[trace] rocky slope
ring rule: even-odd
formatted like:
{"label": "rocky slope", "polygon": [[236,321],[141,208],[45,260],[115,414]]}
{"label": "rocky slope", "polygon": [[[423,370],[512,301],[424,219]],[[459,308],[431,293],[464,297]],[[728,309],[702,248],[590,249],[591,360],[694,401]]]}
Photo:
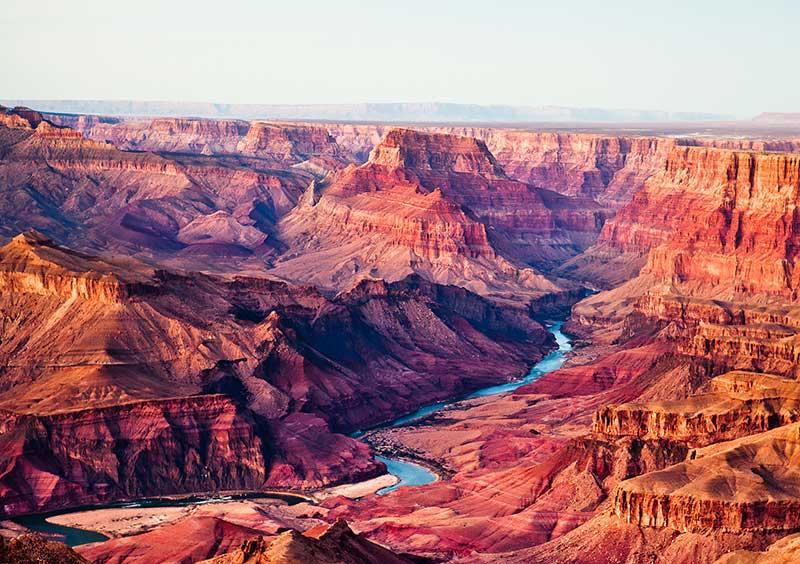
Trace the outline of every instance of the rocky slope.
{"label": "rocky slope", "polygon": [[[17,237],[0,250],[0,453],[0,496],[8,513],[182,491],[275,487],[312,488],[380,473],[366,446],[338,433],[376,424],[424,405],[520,375],[553,344],[530,312],[559,312],[579,292],[570,282],[545,278],[541,272],[572,275],[604,290],[580,302],[565,328],[577,338],[568,366],[501,397],[468,399],[411,426],[371,432],[365,440],[384,453],[411,458],[440,471],[442,479],[427,486],[353,500],[335,497],[282,512],[231,515],[213,508],[143,534],[80,549],[84,556],[103,561],[213,558],[244,560],[284,556],[344,559],[343,546],[372,554],[372,539],[396,551],[471,562],[592,562],[605,560],[704,563],[720,558],[769,558],[774,541],[800,529],[797,506],[798,322],[795,225],[800,166],[792,139],[683,139],[442,127],[416,131],[373,125],[289,125],[189,119],[135,120],[64,116],[56,125],[35,112],[19,109],[0,113],[6,236],[29,224],[88,249],[114,250],[116,259],[69,251],[36,232]],[[364,538],[345,530],[330,547],[314,537],[315,526],[348,519]],[[18,201],[33,211],[28,218],[9,212]],[[182,270],[201,264],[205,274]]]}
{"label": "rocky slope", "polygon": [[789,564],[800,559],[800,535],[794,534],[785,537],[777,541],[768,547],[765,551],[743,550],[738,550],[724,555],[717,560],[715,564]]}
{"label": "rocky slope", "polygon": [[215,120],[191,118],[161,118],[149,120],[126,119],[110,117],[79,115],[48,114],[47,119],[58,125],[65,126],[80,132],[88,138],[110,143],[119,149],[184,154],[247,157],[259,159],[275,167],[283,168],[315,158],[325,158],[333,160],[346,160],[350,157],[340,149],[325,127],[306,124],[251,122],[236,120]]}
{"label": "rocky slope", "polygon": [[[796,155],[759,153],[704,147],[671,148],[665,171],[656,174],[610,226],[629,221],[628,233],[611,231],[622,251],[645,257],[645,268],[633,281],[589,298],[574,308],[574,327],[596,343],[582,355],[591,362],[551,373],[506,399],[448,411],[415,429],[387,434],[388,446],[442,462],[457,472],[449,483],[428,486],[416,497],[414,492],[359,504],[360,526],[391,546],[470,561],[519,561],[596,562],[598,546],[619,562],[708,562],[737,549],[763,550],[779,537],[797,530],[796,449],[798,409],[796,375],[793,219],[798,171]],[[460,534],[459,523],[480,524],[481,538]],[[403,516],[388,523],[377,516],[389,513]]]}
{"label": "rocky slope", "polygon": [[276,262],[275,274],[324,286],[341,289],[363,277],[380,277],[393,280],[415,271],[434,281],[461,285],[485,295],[538,294],[558,289],[525,264],[550,261],[575,254],[598,229],[604,215],[589,201],[585,206],[508,178],[482,142],[467,138],[397,129],[390,131],[363,166],[349,168],[310,188],[297,208],[280,223],[279,234],[293,250]]}
{"label": "rocky slope", "polygon": [[[616,245],[619,251],[647,256],[639,276],[615,289],[592,296],[576,307],[576,326],[599,335],[615,326],[613,343],[660,342],[693,383],[675,397],[653,398],[654,388],[638,392],[637,401],[604,405],[594,413],[593,435],[604,440],[658,440],[688,447],[685,461],[620,482],[609,493],[608,513],[595,517],[564,536],[517,555],[518,561],[545,559],[557,561],[592,561],[592,546],[605,545],[618,561],[708,562],[737,549],[763,550],[775,539],[797,529],[795,442],[797,438],[796,327],[794,212],[800,171],[797,155],[764,153],[705,147],[676,147],[670,152],[665,170],[648,179],[644,188],[605,227],[599,242]],[[663,372],[657,388],[675,386],[673,379]]]}
{"label": "rocky slope", "polygon": [[0,535],[0,561],[9,564],[85,564],[89,562],[67,546],[59,542],[49,541],[38,535],[24,535],[8,540]]}
{"label": "rocky slope", "polygon": [[[5,183],[0,199],[0,213],[4,219],[0,235],[6,238],[28,228],[37,228],[62,241],[88,249],[103,249],[189,263],[193,254],[214,254],[220,258],[220,268],[225,266],[225,257],[233,257],[239,261],[254,257],[261,265],[277,244],[267,240],[276,221],[293,206],[314,175],[299,169],[275,171],[258,164],[203,158],[177,160],[164,158],[153,153],[121,151],[111,144],[86,139],[74,130],[52,125],[34,112],[3,110],[6,127],[0,126],[0,167]],[[16,213],[21,208],[27,210],[25,214]]]}
{"label": "rocky slope", "polygon": [[800,419],[799,387],[795,381],[762,374],[742,372],[728,372],[710,381],[707,392],[693,395],[688,398],[656,403],[635,403],[606,406],[594,413],[593,433],[607,437],[631,436],[647,439],[663,439],[676,441],[695,447],[733,439],[792,423]]}
{"label": "rocky slope", "polygon": [[686,462],[623,482],[618,486],[613,498],[613,513],[623,521],[649,527],[666,527],[683,532],[700,532],[710,530],[737,532],[749,530],[768,531],[794,531],[800,526],[800,499],[798,495],[799,478],[796,457],[799,426],[792,424],[775,430],[707,447],[696,452]]}
{"label": "rocky slope", "polygon": [[102,408],[90,408],[49,415],[17,415],[6,411],[0,441],[4,455],[4,467],[0,476],[0,497],[4,514],[19,514],[50,508],[97,504],[117,499],[143,497],[158,492],[172,493],[260,488],[266,481],[266,445],[259,436],[258,427],[251,414],[239,410],[230,399],[218,394],[183,398],[133,402]]}
{"label": "rocky slope", "polygon": [[[367,446],[329,431],[329,427],[348,430],[398,416],[438,397],[445,397],[518,375],[550,345],[545,330],[522,311],[502,308],[461,289],[433,285],[414,278],[391,284],[380,281],[364,283],[331,301],[310,288],[261,279],[179,275],[130,261],[112,262],[69,251],[38,234],[26,234],[0,249],[3,381],[0,387],[0,406],[7,414],[0,439],[5,444],[2,479],[6,514],[136,496],[189,491],[256,488],[262,485],[308,488],[373,475],[383,467],[370,459]],[[484,356],[494,361],[476,362]]]}
{"label": "rocky slope", "polygon": [[312,536],[318,531],[309,531],[305,535],[295,531],[288,531],[269,541],[259,538],[244,542],[240,548],[229,553],[203,562],[207,564],[223,564],[248,563],[256,564],[279,563],[337,564],[346,562],[356,564],[400,564],[418,561],[397,555],[386,549],[369,541],[352,531],[345,522],[339,521],[316,536]]}

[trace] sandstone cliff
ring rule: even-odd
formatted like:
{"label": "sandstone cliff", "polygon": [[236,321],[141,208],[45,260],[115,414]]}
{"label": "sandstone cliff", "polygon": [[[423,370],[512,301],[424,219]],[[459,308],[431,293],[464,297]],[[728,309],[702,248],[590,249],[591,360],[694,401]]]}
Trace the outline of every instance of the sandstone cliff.
{"label": "sandstone cliff", "polygon": [[769,530],[793,531],[800,525],[800,504],[798,494],[798,477],[796,455],[799,429],[796,423],[775,430],[700,449],[685,462],[620,483],[613,496],[613,512],[624,521],[648,527],[668,527],[683,532]]}
{"label": "sandstone cliff", "polygon": [[605,406],[594,414],[593,432],[606,437],[632,436],[648,439],[663,439],[677,441],[695,447],[738,438],[765,431],[800,420],[800,386],[794,381],[757,373],[731,372],[715,378],[710,382],[707,392],[693,395],[685,399],[653,403],[635,403]]}
{"label": "sandstone cliff", "polygon": [[383,281],[365,282],[331,300],[313,289],[260,278],[221,278],[197,274],[189,276],[151,268],[130,259],[106,260],[64,249],[41,235],[29,232],[0,249],[0,282],[4,287],[0,304],[0,354],[4,368],[0,405],[6,415],[1,430],[4,512],[13,514],[145,495],[226,489],[257,489],[263,486],[316,488],[344,480],[357,480],[381,472],[383,465],[371,459],[368,446],[329,430],[350,430],[395,417],[429,402],[519,375],[551,345],[548,334],[521,309],[501,307],[460,288],[439,286],[414,278],[390,284]]}
{"label": "sandstone cliff", "polygon": [[[396,279],[414,271],[438,282],[458,284],[485,295],[554,291],[556,287],[522,264],[548,264],[559,258],[571,256],[590,243],[605,218],[603,210],[589,200],[580,202],[509,179],[483,143],[470,138],[397,129],[390,131],[363,166],[345,169],[321,184],[314,185],[298,207],[281,222],[278,235],[295,251],[285,254],[276,264],[276,274],[293,279],[308,280],[325,287],[342,288],[364,276]],[[327,265],[314,275],[307,264]],[[357,241],[370,241],[366,247]]]}
{"label": "sandstone cliff", "polygon": [[[274,253],[281,245],[270,239],[266,245],[255,244],[258,239],[267,240],[277,220],[290,210],[316,173],[297,168],[275,171],[267,161],[224,157],[217,158],[180,155],[168,158],[149,152],[121,150],[108,142],[86,139],[78,131],[53,125],[36,114],[36,119],[23,111],[5,111],[5,127],[0,127],[0,169],[7,184],[0,197],[0,214],[4,218],[0,236],[9,237],[25,229],[36,228],[61,241],[88,249],[104,248],[126,254],[138,253],[177,264],[208,268],[208,261],[192,261],[192,255],[215,254],[222,259],[214,266],[219,269],[241,270],[243,261],[249,260],[263,271],[266,257]],[[224,222],[219,222],[220,212],[231,218]],[[316,150],[316,144],[310,143],[309,151]],[[240,234],[231,237],[231,228]],[[26,214],[16,213],[22,207]]]}

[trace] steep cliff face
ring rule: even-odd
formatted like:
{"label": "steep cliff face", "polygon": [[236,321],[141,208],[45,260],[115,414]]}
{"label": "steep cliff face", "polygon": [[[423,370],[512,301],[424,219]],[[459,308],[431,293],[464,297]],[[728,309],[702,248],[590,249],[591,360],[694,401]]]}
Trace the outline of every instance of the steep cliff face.
{"label": "steep cliff face", "polygon": [[537,186],[572,196],[584,196],[598,200],[613,208],[618,207],[628,201],[647,179],[662,168],[667,152],[675,144],[675,140],[654,138],[610,136],[571,133],[535,132],[494,129],[464,129],[464,134],[473,134],[484,141],[510,176]]}
{"label": "steep cliff face", "polygon": [[[219,261],[215,268],[240,269],[243,261],[251,260],[256,268],[265,269],[264,256],[273,253],[278,243],[271,240],[265,245],[253,245],[259,230],[267,239],[273,232],[274,223],[294,206],[315,173],[298,168],[281,171],[270,170],[267,161],[235,157],[178,156],[167,158],[148,152],[123,151],[109,143],[87,139],[77,131],[37,119],[26,120],[17,113],[5,112],[6,121],[15,125],[0,128],[0,169],[7,184],[0,197],[0,214],[4,219],[0,235],[10,237],[20,231],[33,227],[61,240],[87,249],[106,248],[125,254],[142,253],[154,258],[202,268],[208,261],[192,261],[192,256],[199,253],[235,258]],[[251,232],[242,246],[240,237],[229,237],[224,233],[226,226],[215,220],[219,211],[233,217],[228,223],[238,230]],[[179,232],[195,221],[207,227],[197,236],[187,238]]]}
{"label": "steep cliff face", "polygon": [[[369,498],[359,502],[325,502],[331,510],[327,518],[346,518],[371,537],[397,550],[408,550],[438,558],[465,557],[474,553],[494,553],[517,550],[558,537],[588,520],[605,499],[608,492],[621,480],[640,473],[664,468],[685,458],[686,450],[682,445],[665,441],[645,441],[625,439],[611,442],[588,438],[569,440],[553,448],[554,452],[541,446],[548,440],[541,437],[539,448],[552,454],[510,456],[507,460],[495,459],[484,468],[457,473],[451,480],[420,488],[404,490],[401,495]],[[503,446],[513,449],[520,441],[507,436]],[[462,533],[474,525],[481,533]],[[480,456],[488,458],[493,454],[487,448]],[[520,425],[520,414],[516,412],[515,424]],[[394,515],[393,520],[386,520],[384,515]]]}
{"label": "steep cliff face", "polygon": [[[568,195],[594,198],[613,208],[624,205],[649,177],[662,170],[669,152],[674,146],[707,146],[738,150],[800,152],[800,141],[796,139],[731,139],[670,138],[531,131],[487,127],[440,126],[417,126],[417,130],[473,138],[483,141],[511,178]],[[108,140],[121,148],[127,148],[199,154],[244,154],[265,158],[293,156],[307,159],[311,155],[322,155],[364,162],[393,126],[381,124],[277,124],[216,119],[160,119],[148,120],[80,115],[46,114],[50,121],[73,128],[96,140]],[[284,147],[287,141],[296,145],[295,150],[249,150],[253,143],[238,143],[242,137],[265,137],[269,146]],[[322,132],[328,133],[340,149],[332,148]],[[276,127],[265,135],[258,131]]]}
{"label": "steep cliff face", "polygon": [[[92,398],[95,403],[144,394],[152,398],[170,387],[192,394],[231,373],[245,379],[248,400],[267,418],[283,412],[288,393],[297,409],[312,407],[347,425],[366,423],[430,399],[429,393],[448,394],[498,378],[493,369],[512,375],[524,369],[528,357],[536,358],[549,344],[547,333],[522,310],[497,306],[462,289],[441,287],[415,278],[392,284],[381,281],[364,283],[331,301],[311,289],[262,279],[239,278],[232,281],[205,276],[184,277],[163,271],[155,272],[135,263],[117,264],[71,252],[39,237],[23,236],[0,250],[3,279],[12,279],[2,296],[3,338],[0,352],[5,360],[4,391],[18,384],[37,382],[24,393],[2,394],[8,403],[34,410]],[[448,377],[446,381],[406,378],[407,391],[396,389],[395,367],[405,364],[410,371],[444,377],[445,367],[460,358],[464,366],[458,372],[473,375],[475,380]],[[387,403],[365,398],[381,390],[365,389],[356,382],[367,374],[395,388],[395,400]],[[491,352],[505,357],[498,365],[470,368],[468,358]],[[55,389],[41,397],[36,389],[52,378],[71,381],[69,388]],[[72,380],[83,374],[82,388],[92,382],[96,388],[86,388],[77,395]],[[331,377],[349,384],[331,388],[322,382]],[[313,349],[320,357],[312,363],[307,360]],[[136,369],[140,375],[131,381],[127,373]],[[415,386],[429,387],[417,398]],[[127,376],[115,382],[113,373]]]}
{"label": "steep cliff face", "polygon": [[620,483],[613,496],[613,512],[623,521],[646,527],[666,527],[683,532],[725,531],[740,532],[751,530],[766,531],[792,531],[800,527],[799,477],[797,465],[798,424],[793,424],[764,433],[700,449],[685,462]]}
{"label": "steep cliff face", "polygon": [[[695,240],[699,245],[698,252],[731,255],[764,255],[765,268],[771,267],[769,258],[781,260],[792,254],[794,249],[793,208],[796,202],[800,162],[798,155],[743,152],[702,147],[675,147],[670,151],[663,171],[650,179],[644,188],[605,227],[598,241],[625,251],[649,250],[670,239],[672,248],[681,247]],[[665,275],[664,263],[678,259],[663,254],[659,257],[652,257],[651,269],[660,274]],[[720,274],[734,272],[719,259],[709,262],[709,268],[728,269]],[[684,277],[691,276],[691,272],[675,272]]]}
{"label": "steep cliff face", "polygon": [[[483,141],[507,174],[514,179],[570,196],[580,196],[598,200],[613,208],[623,205],[643,185],[645,180],[662,169],[668,152],[676,143],[674,139],[594,135],[579,133],[540,132],[486,127],[428,126],[417,129],[428,132],[474,138]],[[381,125],[332,124],[327,127],[338,143],[362,160],[366,160],[369,153],[392,128]]]}
{"label": "steep cliff face", "polygon": [[800,388],[795,381],[757,373],[731,372],[711,380],[708,392],[690,396],[689,398],[664,402],[646,403],[633,403],[605,406],[595,412],[592,429],[594,433],[607,437],[633,436],[648,439],[663,439],[676,441],[695,447],[738,438],[765,431],[800,420]]}
{"label": "steep cliff face", "polygon": [[109,261],[70,251],[37,234],[25,234],[0,249],[1,316],[0,355],[3,365],[0,406],[6,413],[0,434],[5,472],[3,499],[10,499],[8,514],[159,493],[267,486],[315,488],[342,481],[371,477],[382,470],[363,443],[330,432],[331,428],[347,431],[393,418],[429,402],[518,376],[552,344],[548,333],[522,309],[499,306],[461,288],[438,286],[415,277],[395,283],[365,282],[331,300],[314,290],[265,279],[181,275],[128,260]]}
{"label": "steep cliff face", "polygon": [[217,120],[193,118],[163,118],[148,120],[109,118],[94,116],[49,114],[48,119],[54,123],[72,128],[90,139],[106,141],[120,149],[169,153],[180,153],[202,155],[233,155],[257,158],[273,164],[286,166],[321,156],[344,162],[350,159],[350,155],[340,149],[325,127],[308,124],[275,124],[234,120]]}
{"label": "steep cliff face", "polygon": [[21,415],[6,421],[0,439],[4,456],[4,469],[0,478],[3,513],[9,515],[60,507],[78,506],[149,495],[202,491],[257,489],[264,485],[266,474],[265,445],[259,436],[252,416],[237,409],[229,399],[217,394],[187,398],[129,403],[105,408],[80,410],[44,416]]}
{"label": "steep cliff face", "polygon": [[757,310],[762,323],[784,323],[796,298],[796,210],[800,172],[800,158],[797,154],[744,152],[704,147],[677,147],[672,149],[664,171],[648,180],[645,187],[604,226],[597,243],[581,257],[577,268],[585,273],[598,269],[605,276],[601,263],[616,252],[616,259],[643,265],[637,279],[608,293],[589,298],[586,304],[616,301],[622,296],[629,304],[645,293],[651,295],[640,304],[645,309],[656,307],[653,296],[681,296],[697,305],[668,306],[694,312],[727,309],[732,311]]}
{"label": "steep cliff face", "polygon": [[[364,276],[395,279],[414,271],[435,281],[461,285],[483,294],[508,294],[517,290],[528,294],[556,288],[532,270],[518,265],[547,263],[576,253],[593,239],[606,215],[593,201],[580,202],[509,179],[482,142],[469,138],[400,129],[395,129],[373,150],[369,161],[360,167],[351,167],[310,188],[300,205],[280,224],[279,235],[293,250],[276,263],[276,273],[287,278],[308,280],[326,287],[341,288]],[[310,262],[327,265],[320,276],[307,267]],[[357,238],[370,244],[354,246]]]}

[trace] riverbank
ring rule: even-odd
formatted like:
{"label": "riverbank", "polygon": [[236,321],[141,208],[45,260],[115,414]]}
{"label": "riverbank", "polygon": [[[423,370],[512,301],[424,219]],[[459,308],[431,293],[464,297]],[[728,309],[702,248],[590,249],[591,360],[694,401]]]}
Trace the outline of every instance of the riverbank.
{"label": "riverbank", "polygon": [[442,461],[426,456],[391,437],[393,429],[399,431],[403,428],[416,428],[427,419],[441,416],[442,412],[471,401],[487,401],[488,397],[506,393],[525,385],[545,374],[561,367],[572,348],[570,340],[561,330],[562,322],[556,322],[547,328],[554,336],[558,347],[534,365],[526,376],[513,381],[477,390],[465,396],[421,407],[413,413],[405,415],[376,428],[354,434],[372,447],[378,458],[386,464],[389,473],[360,483],[342,484],[312,492],[275,490],[174,495],[115,503],[102,507],[80,508],[18,518],[13,520],[35,531],[63,536],[71,546],[103,540],[107,537],[117,537],[138,534],[190,516],[198,506],[247,500],[263,505],[278,506],[282,503],[289,506],[302,503],[315,505],[328,497],[339,496],[355,499],[375,493],[383,495],[404,486],[419,486],[450,478],[455,474],[455,470]]}

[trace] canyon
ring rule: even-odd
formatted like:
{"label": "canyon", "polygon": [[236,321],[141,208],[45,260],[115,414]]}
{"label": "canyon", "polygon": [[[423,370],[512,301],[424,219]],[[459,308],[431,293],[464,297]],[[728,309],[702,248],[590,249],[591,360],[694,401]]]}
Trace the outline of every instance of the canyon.
{"label": "canyon", "polygon": [[[780,134],[719,137],[432,124],[319,123],[41,113],[27,108],[1,108],[0,127],[0,512],[3,518],[177,494],[283,491],[307,496],[297,504],[242,501],[198,505],[176,519],[65,553],[76,562],[210,561],[413,562],[792,562],[800,529],[800,440],[798,223],[800,136],[789,129]],[[387,472],[375,454],[422,465],[438,477],[428,484],[346,497],[330,486],[366,482]],[[0,552],[26,542],[57,553],[69,549],[30,536],[0,543]],[[555,326],[571,343],[558,363],[546,364],[557,345]],[[535,366],[547,366],[517,385],[484,394],[479,391],[524,377]],[[19,526],[1,522],[1,535],[17,536]]]}

